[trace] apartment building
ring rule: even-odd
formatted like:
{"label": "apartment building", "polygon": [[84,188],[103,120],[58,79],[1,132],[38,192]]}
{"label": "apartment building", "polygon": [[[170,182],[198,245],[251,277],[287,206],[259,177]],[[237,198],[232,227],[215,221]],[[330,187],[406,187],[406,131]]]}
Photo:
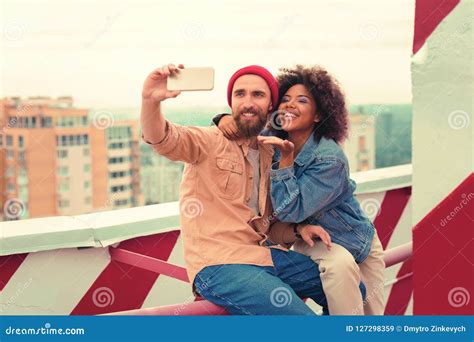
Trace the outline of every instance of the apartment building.
{"label": "apartment building", "polygon": [[61,215],[72,215],[109,209],[129,207],[143,204],[139,181],[139,157],[137,123],[131,121],[114,121],[109,125],[104,127],[90,114],[88,109],[74,108],[72,97],[61,97],[53,99],[48,97],[37,97],[25,99],[12,97],[0,100],[0,171],[2,176],[0,180],[0,202],[3,208],[0,219],[6,220]]}

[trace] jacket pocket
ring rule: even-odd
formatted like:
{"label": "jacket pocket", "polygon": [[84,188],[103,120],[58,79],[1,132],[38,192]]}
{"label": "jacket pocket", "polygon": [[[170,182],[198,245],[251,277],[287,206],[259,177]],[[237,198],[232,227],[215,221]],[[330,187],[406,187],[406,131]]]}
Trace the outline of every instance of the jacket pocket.
{"label": "jacket pocket", "polygon": [[216,158],[216,163],[217,169],[215,182],[220,196],[227,199],[234,199],[238,197],[241,193],[245,185],[243,177],[243,163],[224,158]]}

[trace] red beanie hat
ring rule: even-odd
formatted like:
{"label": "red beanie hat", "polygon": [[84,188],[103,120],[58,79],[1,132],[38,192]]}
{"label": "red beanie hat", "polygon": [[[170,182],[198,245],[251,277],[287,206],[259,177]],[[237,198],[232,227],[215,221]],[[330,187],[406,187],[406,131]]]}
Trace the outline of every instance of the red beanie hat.
{"label": "red beanie hat", "polygon": [[227,91],[227,97],[229,106],[231,106],[232,98],[232,94],[233,86],[236,80],[240,77],[247,74],[251,74],[259,76],[263,78],[269,86],[271,93],[272,105],[274,109],[278,102],[278,86],[277,82],[273,76],[268,70],[263,67],[256,65],[252,65],[240,69],[233,74],[229,81]]}

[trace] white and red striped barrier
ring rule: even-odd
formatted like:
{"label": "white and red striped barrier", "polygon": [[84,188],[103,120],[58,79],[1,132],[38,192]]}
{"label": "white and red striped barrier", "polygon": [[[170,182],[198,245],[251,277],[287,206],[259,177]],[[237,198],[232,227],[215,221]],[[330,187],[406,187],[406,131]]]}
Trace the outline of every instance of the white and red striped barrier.
{"label": "white and red striped barrier", "polygon": [[[195,302],[183,263],[183,256],[179,229],[172,230],[168,228],[166,232],[133,238],[121,242],[117,245],[103,248],[64,248],[37,252],[0,256],[0,292],[2,299],[0,306],[0,314],[79,315],[89,315],[106,314],[148,308],[148,313],[185,314],[205,314],[222,312],[222,310],[206,302],[188,305]],[[402,188],[370,193],[359,194],[358,197],[363,207],[373,219],[384,247],[389,249],[411,242],[410,209],[410,198],[411,190],[405,180]],[[411,278],[404,275],[411,273],[411,263],[409,259],[387,269],[387,314],[407,314],[412,292]],[[18,220],[15,225],[22,224]]]}

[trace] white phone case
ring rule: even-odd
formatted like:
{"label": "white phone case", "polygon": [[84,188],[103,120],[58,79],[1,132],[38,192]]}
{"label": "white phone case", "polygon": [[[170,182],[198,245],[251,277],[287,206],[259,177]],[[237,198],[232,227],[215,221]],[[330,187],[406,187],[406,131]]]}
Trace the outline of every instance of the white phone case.
{"label": "white phone case", "polygon": [[171,91],[175,90],[184,91],[193,91],[212,90],[214,87],[214,69],[211,67],[197,67],[191,68],[179,69],[179,73],[175,75],[168,77],[167,82],[167,88]]}

